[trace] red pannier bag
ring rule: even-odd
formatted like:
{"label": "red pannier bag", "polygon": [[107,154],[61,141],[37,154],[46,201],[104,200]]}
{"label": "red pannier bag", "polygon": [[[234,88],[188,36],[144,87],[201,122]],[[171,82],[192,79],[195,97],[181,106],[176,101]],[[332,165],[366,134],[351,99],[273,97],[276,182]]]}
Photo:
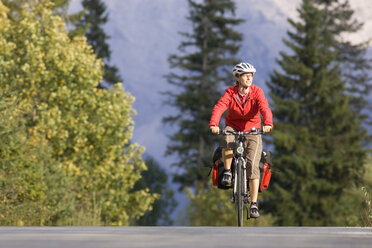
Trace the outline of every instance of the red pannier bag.
{"label": "red pannier bag", "polygon": [[216,160],[214,164],[213,163],[212,172],[212,182],[213,186],[218,186],[218,164],[219,160]]}
{"label": "red pannier bag", "polygon": [[222,147],[218,147],[215,151],[213,157],[213,162],[211,170],[212,174],[212,184],[220,189],[228,189],[232,187],[233,186],[228,186],[222,185],[221,181],[222,181],[224,170],[224,164],[222,161]]}
{"label": "red pannier bag", "polygon": [[260,191],[268,189],[271,177],[271,173],[272,159],[271,154],[269,151],[265,150],[262,153],[259,168],[260,166],[260,182],[259,191]]}

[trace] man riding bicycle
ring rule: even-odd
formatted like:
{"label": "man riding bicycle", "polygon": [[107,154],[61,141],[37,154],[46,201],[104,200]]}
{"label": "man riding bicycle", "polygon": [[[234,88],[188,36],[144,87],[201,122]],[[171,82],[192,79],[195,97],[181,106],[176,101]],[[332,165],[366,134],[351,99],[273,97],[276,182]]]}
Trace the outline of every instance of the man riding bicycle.
{"label": "man riding bicycle", "polygon": [[[269,107],[268,102],[261,88],[252,84],[253,80],[253,76],[256,70],[250,63],[239,63],[233,67],[233,75],[235,78],[235,85],[226,89],[224,94],[219,100],[213,109],[209,126],[212,133],[218,134],[220,132],[219,123],[222,115],[228,108],[228,112],[225,118],[225,126],[224,130],[231,131],[238,131],[245,132],[250,131],[253,127],[257,129],[261,127],[261,119],[260,114],[262,115],[264,123],[263,132],[270,132],[273,127],[272,112]],[[250,215],[253,219],[259,217],[257,202],[260,176],[259,166],[262,150],[262,139],[261,135],[251,135],[246,137],[244,144],[245,156],[247,160],[247,178],[249,178],[249,189],[251,197]],[[236,141],[234,135],[225,135],[222,144],[222,156],[224,164],[224,175],[222,180],[222,184],[231,185],[232,176],[231,167],[233,156],[233,149]]]}

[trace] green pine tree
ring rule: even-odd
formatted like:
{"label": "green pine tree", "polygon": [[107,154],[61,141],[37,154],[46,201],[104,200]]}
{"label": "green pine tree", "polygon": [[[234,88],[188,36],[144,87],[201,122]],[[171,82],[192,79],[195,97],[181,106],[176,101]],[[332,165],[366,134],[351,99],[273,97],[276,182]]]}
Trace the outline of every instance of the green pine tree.
{"label": "green pine tree", "polygon": [[[355,19],[354,10],[351,8],[348,0],[342,2],[335,0],[318,0],[318,4],[320,4],[324,7],[326,16],[325,22],[326,26],[331,33],[336,37],[346,37],[342,39],[334,39],[334,46],[338,53],[338,60],[342,69],[341,71],[347,92],[351,98],[350,103],[353,108],[364,127],[372,126],[372,117],[367,114],[372,112],[372,103],[369,99],[372,88],[372,78],[369,73],[372,67],[371,65],[372,59],[366,57],[367,50],[369,47],[370,41],[358,43],[351,41],[347,37],[347,35],[360,31],[364,24]],[[371,142],[371,133],[369,137],[366,141]],[[334,21],[336,19],[339,21]]]}
{"label": "green pine tree", "polygon": [[[280,52],[281,57],[278,62],[282,70],[273,72],[268,83],[270,89],[275,120],[274,138],[276,174],[272,178],[269,200],[265,205],[265,209],[277,217],[277,225],[342,225],[348,222],[348,217],[359,211],[358,205],[354,208],[339,204],[346,190],[360,183],[364,171],[363,166],[366,156],[366,152],[361,144],[366,137],[366,131],[362,128],[358,114],[354,112],[352,103],[353,97],[349,95],[343,76],[343,68],[339,60],[341,52],[334,47],[338,36],[329,29],[329,16],[326,8],[315,0],[303,0],[299,9],[300,21],[288,20],[295,31],[288,31],[288,39],[283,40],[290,49],[291,53]],[[332,16],[333,22],[338,23],[336,16]]]}
{"label": "green pine tree", "polygon": [[174,176],[174,181],[180,183],[181,187],[194,186],[197,180],[205,180],[208,170],[202,167],[211,164],[211,158],[215,145],[218,141],[218,137],[211,135],[208,125],[212,109],[214,105],[222,94],[221,86],[232,82],[231,67],[238,61],[233,57],[239,50],[238,42],[242,41],[242,35],[232,29],[243,21],[235,17],[235,3],[230,0],[221,0],[217,1],[205,0],[201,2],[189,0],[190,13],[187,18],[192,24],[192,33],[181,33],[186,38],[179,47],[179,53],[169,56],[169,62],[174,71],[167,75],[168,82],[178,88],[178,93],[166,92],[169,97],[168,104],[174,106],[179,110],[179,114],[169,116],[163,119],[164,123],[175,125],[177,130],[171,137],[166,154],[176,154],[179,160],[173,164],[178,167],[180,172]]}
{"label": "green pine tree", "polygon": [[100,0],[83,0],[82,2],[85,12],[82,18],[77,25],[78,28],[85,27],[86,31],[85,35],[87,38],[88,42],[93,48],[98,57],[102,59],[105,63],[104,68],[104,73],[103,84],[100,84],[100,87],[111,87],[115,84],[123,81],[119,74],[118,68],[116,66],[112,66],[108,65],[111,58],[111,52],[107,41],[110,37],[104,31],[103,26],[107,23],[108,19],[108,15],[105,3]]}

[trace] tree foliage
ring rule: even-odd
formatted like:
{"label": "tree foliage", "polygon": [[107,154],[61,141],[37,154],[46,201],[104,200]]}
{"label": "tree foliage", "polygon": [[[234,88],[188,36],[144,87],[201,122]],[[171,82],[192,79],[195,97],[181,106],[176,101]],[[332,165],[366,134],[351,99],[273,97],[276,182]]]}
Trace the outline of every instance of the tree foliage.
{"label": "tree foliage", "polygon": [[134,191],[133,187],[136,181],[140,179],[141,173],[146,167],[141,157],[143,150],[138,144],[130,144],[133,126],[132,116],[135,112],[132,108],[133,97],[122,89],[120,84],[108,91],[96,88],[103,78],[102,62],[96,57],[84,38],[78,37],[71,40],[65,30],[63,19],[52,14],[50,1],[32,1],[22,6],[16,18],[8,18],[9,9],[0,1],[0,84],[1,146],[0,183],[2,187],[0,224],[9,225],[19,224],[32,225],[128,225],[131,218],[138,218],[148,210],[156,197],[145,189]]}
{"label": "tree foliage", "polygon": [[[273,143],[275,148],[275,164],[280,173],[273,177],[271,194],[265,208],[277,217],[277,224],[284,225],[336,225],[351,224],[349,220],[359,209],[360,205],[358,201],[353,208],[348,206],[343,197],[349,189],[360,183],[364,172],[363,168],[366,152],[361,143],[366,139],[366,131],[361,125],[359,113],[355,112],[353,108],[354,96],[349,94],[347,83],[344,79],[343,68],[340,58],[345,53],[340,50],[339,34],[343,32],[353,32],[352,28],[335,31],[336,23],[347,24],[345,19],[334,14],[330,16],[328,3],[337,1],[329,1],[303,0],[301,6],[298,10],[300,21],[289,19],[294,31],[288,31],[288,38],[283,41],[291,49],[291,54],[281,52],[278,62],[282,70],[275,70],[270,77],[269,84],[275,121],[274,139]],[[347,202],[353,202],[351,197]]]}
{"label": "tree foliage", "polygon": [[[62,17],[65,21],[68,26],[75,26],[81,19],[83,15],[83,10],[76,13],[68,14],[68,6],[71,0],[46,0],[53,4],[49,7],[53,10],[53,13]],[[22,10],[22,6],[32,0],[2,0],[3,4],[9,8],[8,14],[9,18],[16,18],[20,15],[18,13]],[[75,27],[77,28],[70,27],[69,33],[70,37],[80,35],[84,35],[86,28],[84,27]],[[44,0],[36,0],[41,2]]]}
{"label": "tree foliage", "polygon": [[143,189],[148,188],[150,193],[158,194],[160,197],[156,199],[152,206],[152,209],[148,210],[142,217],[135,221],[134,225],[147,226],[159,226],[172,225],[173,221],[171,215],[177,204],[174,198],[174,191],[169,187],[168,180],[168,176],[166,172],[152,157],[149,157],[144,160],[148,169],[142,172],[142,177],[135,185],[134,189]]}
{"label": "tree foliage", "polygon": [[[3,4],[9,8],[8,14],[14,14],[21,10],[23,5],[28,2],[30,2],[30,0],[2,0]],[[52,2],[53,4],[51,7],[51,9],[61,15],[67,15],[67,11],[68,3],[71,1],[69,0],[50,0],[51,4]]]}
{"label": "tree foliage", "polygon": [[213,106],[222,94],[221,86],[231,82],[232,78],[230,72],[231,66],[238,62],[233,56],[239,51],[239,43],[243,36],[232,28],[243,21],[234,17],[235,5],[233,1],[229,0],[214,1],[210,0],[205,0],[201,2],[189,0],[190,14],[187,18],[192,24],[192,33],[180,33],[186,38],[179,46],[179,55],[171,55],[168,59],[173,70],[167,77],[169,83],[178,88],[178,93],[166,92],[169,97],[168,104],[174,106],[179,110],[179,114],[174,115],[164,118],[164,122],[176,126],[177,131],[169,137],[171,141],[167,147],[167,154],[176,154],[179,160],[173,164],[181,169],[174,177],[174,181],[180,183],[182,188],[186,186],[195,186],[195,181],[204,179],[207,171],[201,167],[209,165],[213,150],[218,138],[210,134],[208,124]]}
{"label": "tree foliage", "polygon": [[363,208],[360,214],[361,214],[362,223],[361,226],[370,227],[372,227],[372,157],[370,153],[368,157],[367,155],[367,162],[365,166],[366,168],[366,172],[364,176],[363,185],[358,191],[362,194],[361,198],[363,198]]}

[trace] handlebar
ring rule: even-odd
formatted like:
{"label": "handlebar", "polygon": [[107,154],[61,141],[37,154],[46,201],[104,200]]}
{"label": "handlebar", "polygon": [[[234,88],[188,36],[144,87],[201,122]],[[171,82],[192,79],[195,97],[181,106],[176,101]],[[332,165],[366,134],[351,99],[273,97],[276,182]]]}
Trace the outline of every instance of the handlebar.
{"label": "handlebar", "polygon": [[263,130],[259,128],[260,129],[253,129],[252,127],[252,130],[247,132],[236,131],[232,131],[224,130],[218,135],[231,135],[240,136],[255,135],[264,134]]}

